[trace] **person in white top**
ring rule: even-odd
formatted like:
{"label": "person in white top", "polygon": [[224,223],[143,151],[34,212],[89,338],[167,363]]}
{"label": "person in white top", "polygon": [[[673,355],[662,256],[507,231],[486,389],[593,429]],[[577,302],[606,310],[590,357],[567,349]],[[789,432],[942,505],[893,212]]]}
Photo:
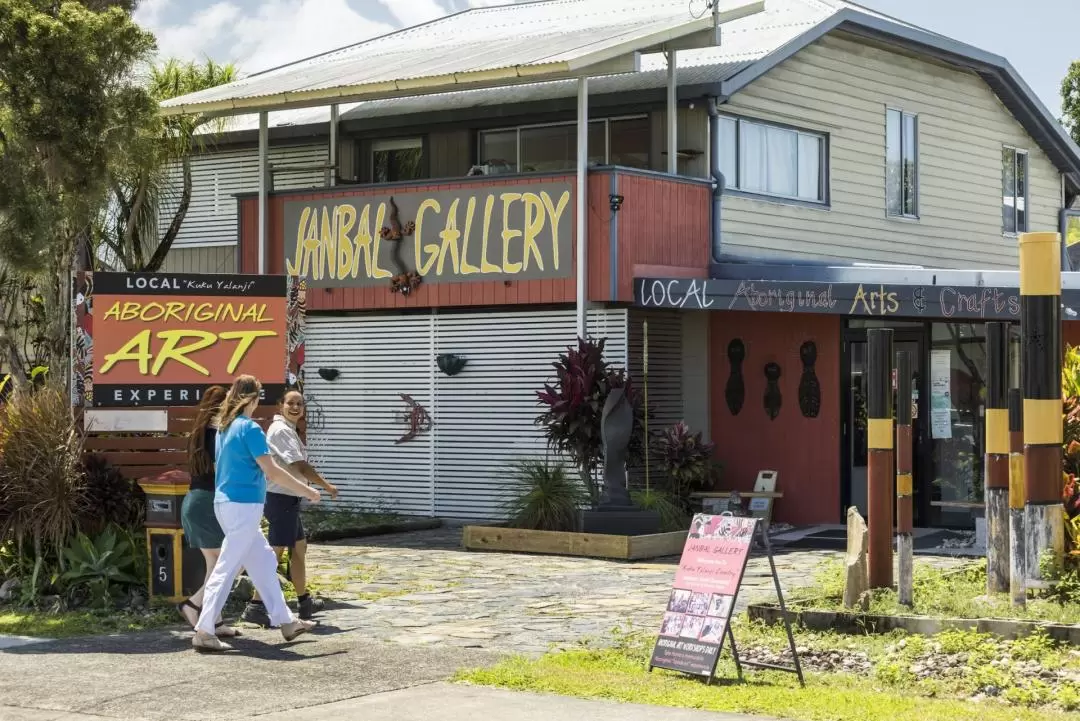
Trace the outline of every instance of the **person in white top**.
{"label": "person in white top", "polygon": [[[306,534],[300,514],[300,497],[289,488],[270,482],[267,487],[264,515],[268,522],[268,541],[280,560],[285,550],[289,549],[289,575],[297,594],[298,615],[303,619],[310,619],[315,611],[319,610],[306,587]],[[296,428],[305,415],[305,400],[301,392],[290,389],[280,401],[279,409],[267,431],[267,443],[275,460],[292,474],[312,485],[324,488],[334,500],[338,497],[338,489],[319,474],[309,462],[306,448]],[[241,616],[244,621],[264,626],[270,626],[270,620],[260,598],[255,594]]]}

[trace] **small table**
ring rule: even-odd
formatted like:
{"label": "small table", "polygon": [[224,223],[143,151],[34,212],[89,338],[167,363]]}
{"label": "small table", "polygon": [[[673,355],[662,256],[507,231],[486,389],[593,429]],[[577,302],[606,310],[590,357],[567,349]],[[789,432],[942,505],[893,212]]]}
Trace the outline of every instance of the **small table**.
{"label": "small table", "polygon": [[[751,516],[762,519],[767,529],[771,522],[774,501],[783,497],[783,492],[744,491],[729,491],[700,492],[689,494],[692,499],[703,501],[707,499],[727,499],[735,492],[742,498],[751,498],[750,508]],[[763,504],[754,504],[753,499],[765,499]]]}

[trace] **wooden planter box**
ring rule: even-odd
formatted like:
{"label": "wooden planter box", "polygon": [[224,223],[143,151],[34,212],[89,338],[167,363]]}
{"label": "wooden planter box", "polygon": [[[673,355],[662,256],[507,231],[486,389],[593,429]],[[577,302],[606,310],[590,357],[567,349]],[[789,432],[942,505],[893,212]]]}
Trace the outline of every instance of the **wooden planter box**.
{"label": "wooden planter box", "polygon": [[688,531],[632,536],[544,531],[486,526],[465,526],[463,532],[463,545],[469,551],[494,551],[576,556],[620,560],[637,560],[681,555]]}

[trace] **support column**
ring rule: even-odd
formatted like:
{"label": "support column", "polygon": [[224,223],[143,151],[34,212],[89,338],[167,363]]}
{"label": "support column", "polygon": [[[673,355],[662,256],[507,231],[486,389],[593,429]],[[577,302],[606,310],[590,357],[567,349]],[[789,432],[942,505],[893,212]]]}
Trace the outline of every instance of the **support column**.
{"label": "support column", "polygon": [[1026,562],[1027,587],[1047,587],[1040,566],[1042,560],[1048,553],[1059,568],[1064,558],[1064,523],[1061,499],[1063,423],[1062,419],[1061,368],[1062,361],[1060,296],[1061,292],[1061,238],[1057,232],[1021,233],[1019,240],[1021,311],[1023,412],[1026,546],[1029,552]]}
{"label": "support column", "polygon": [[985,415],[985,510],[987,525],[987,593],[1006,593],[1009,588],[1009,514],[1008,505],[1010,444],[1008,414],[1008,374],[1009,364],[1008,341],[1008,324],[1000,322],[987,322],[986,327],[987,383],[987,399]]}
{"label": "support column", "polygon": [[336,181],[338,174],[338,136],[339,114],[339,106],[335,104],[330,108],[329,141],[329,155],[330,173],[328,185],[332,187],[336,185]]}
{"label": "support column", "polygon": [[576,223],[576,320],[577,336],[584,339],[587,335],[587,221],[587,202],[588,126],[588,77],[580,77],[578,81],[577,146],[576,209],[575,217]]}
{"label": "support column", "polygon": [[1010,593],[1013,605],[1022,606],[1026,605],[1026,582],[1025,499],[1022,394],[1021,389],[1010,389],[1009,394],[1009,505]]}
{"label": "support column", "polygon": [[667,172],[672,175],[677,174],[677,67],[676,51],[671,50],[666,52],[666,57],[668,65],[667,86]]}
{"label": "support column", "polygon": [[912,434],[912,364],[910,351],[899,351],[896,356],[897,396],[896,421],[896,474],[897,520],[898,588],[899,603],[910,607],[913,603],[913,508],[912,504],[913,486],[912,471],[913,457]]}
{"label": "support column", "polygon": [[891,587],[893,579],[892,544],[893,518],[894,434],[891,384],[893,365],[893,330],[884,328],[867,329],[867,426],[868,448],[868,542],[869,584],[871,589]]}
{"label": "support column", "polygon": [[259,115],[258,157],[258,273],[263,274],[267,273],[266,262],[266,255],[267,188],[268,170],[267,166],[268,148],[268,112],[263,111]]}

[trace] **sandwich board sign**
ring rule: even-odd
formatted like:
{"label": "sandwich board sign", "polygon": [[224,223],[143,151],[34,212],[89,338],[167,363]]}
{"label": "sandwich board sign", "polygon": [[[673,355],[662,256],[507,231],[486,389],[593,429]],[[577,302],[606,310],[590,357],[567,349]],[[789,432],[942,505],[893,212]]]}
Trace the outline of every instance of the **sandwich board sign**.
{"label": "sandwich board sign", "polygon": [[[725,638],[729,640],[731,650],[740,678],[742,665],[757,666],[761,664],[740,661],[730,623],[755,537],[761,541],[767,552],[776,590],[783,610],[783,599],[767,535],[763,532],[758,518],[721,515],[696,514],[692,521],[648,668],[662,668],[707,678],[711,683]],[[785,612],[785,623],[795,664],[794,668],[770,666],[775,669],[797,673],[801,684],[803,677]]]}

